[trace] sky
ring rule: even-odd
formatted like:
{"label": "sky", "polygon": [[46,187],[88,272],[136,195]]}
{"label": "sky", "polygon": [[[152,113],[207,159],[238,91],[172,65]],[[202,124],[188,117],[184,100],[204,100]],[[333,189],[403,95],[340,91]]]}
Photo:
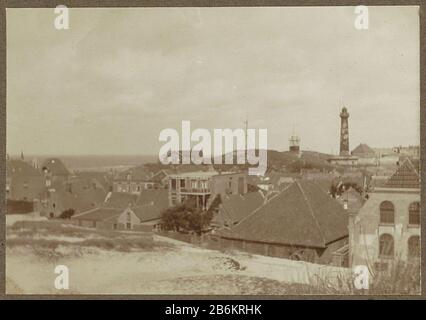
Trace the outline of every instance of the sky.
{"label": "sky", "polygon": [[7,9],[7,153],[18,154],[23,150],[27,154],[81,155],[90,154],[157,154],[164,143],[159,141],[159,133],[166,128],[174,128],[180,131],[182,119],[191,121],[191,129],[243,128],[246,118],[250,129],[268,128],[268,148],[280,151],[288,150],[288,140],[294,129],[301,138],[301,149],[333,153],[339,153],[340,110],[345,105],[349,112],[350,149],[364,142],[373,147],[389,147],[399,145],[418,145],[420,141],[419,36],[418,7],[369,7],[369,30],[357,30],[354,26],[355,14],[354,7],[182,8],[90,8],[69,9],[69,30],[54,29],[54,9]]}

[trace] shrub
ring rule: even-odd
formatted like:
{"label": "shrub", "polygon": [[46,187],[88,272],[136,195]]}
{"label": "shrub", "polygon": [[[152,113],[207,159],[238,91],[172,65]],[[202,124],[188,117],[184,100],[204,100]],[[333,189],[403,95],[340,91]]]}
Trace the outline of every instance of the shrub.
{"label": "shrub", "polygon": [[59,218],[64,219],[70,219],[75,213],[74,209],[68,209],[64,211],[60,214]]}

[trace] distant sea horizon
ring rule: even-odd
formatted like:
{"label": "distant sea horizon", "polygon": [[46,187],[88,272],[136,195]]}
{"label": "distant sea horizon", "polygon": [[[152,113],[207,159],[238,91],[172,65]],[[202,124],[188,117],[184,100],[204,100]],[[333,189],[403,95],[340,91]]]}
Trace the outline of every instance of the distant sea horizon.
{"label": "distant sea horizon", "polygon": [[[30,162],[36,160],[38,165],[42,165],[43,161],[49,158],[59,158],[69,170],[85,170],[104,171],[115,168],[116,169],[125,169],[129,167],[141,165],[148,163],[156,163],[158,160],[158,155],[80,155],[40,154],[24,154],[24,160]],[[10,155],[10,159],[18,159],[22,155]]]}

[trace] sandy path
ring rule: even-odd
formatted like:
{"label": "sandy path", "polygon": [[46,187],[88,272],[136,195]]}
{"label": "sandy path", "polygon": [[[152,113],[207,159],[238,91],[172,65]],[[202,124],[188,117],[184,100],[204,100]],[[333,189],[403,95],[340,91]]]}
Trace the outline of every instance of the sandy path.
{"label": "sandy path", "polygon": [[[92,249],[81,257],[70,257],[69,248],[60,248],[56,250],[63,253],[65,258],[59,258],[50,262],[36,255],[28,248],[19,247],[7,250],[6,269],[6,274],[14,283],[7,291],[13,291],[15,286],[26,293],[59,293],[53,285],[56,275],[54,271],[55,266],[60,264],[68,266],[70,273],[70,290],[64,293],[73,293],[150,294],[158,293],[173,294],[171,287],[164,284],[170,281],[182,278],[235,275],[264,278],[291,283],[303,283],[308,284],[313,275],[324,276],[331,278],[334,273],[343,271],[339,268],[327,267],[282,259],[251,255],[236,252],[231,255],[212,250],[203,249],[180,243],[179,247],[143,252],[132,252],[128,253],[96,249]],[[230,258],[237,261],[244,270],[232,270],[225,262]],[[227,287],[215,290],[220,294],[227,294]],[[199,292],[199,288],[193,288],[193,292]],[[185,291],[191,292],[191,288],[185,288]],[[197,286],[196,282],[191,284]]]}

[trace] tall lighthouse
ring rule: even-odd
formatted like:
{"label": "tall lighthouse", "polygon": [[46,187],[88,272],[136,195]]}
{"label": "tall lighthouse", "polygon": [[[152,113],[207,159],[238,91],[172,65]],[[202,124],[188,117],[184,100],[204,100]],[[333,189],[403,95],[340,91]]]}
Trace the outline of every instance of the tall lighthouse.
{"label": "tall lighthouse", "polygon": [[340,141],[340,155],[343,156],[348,156],[349,154],[349,131],[348,122],[349,114],[346,107],[343,107],[341,112],[340,115],[341,120]]}
{"label": "tall lighthouse", "polygon": [[340,151],[339,155],[333,156],[328,159],[328,162],[334,165],[341,166],[356,166],[358,162],[358,157],[351,155],[349,149],[349,131],[348,122],[349,114],[346,107],[343,107],[340,113],[341,122],[340,135]]}

